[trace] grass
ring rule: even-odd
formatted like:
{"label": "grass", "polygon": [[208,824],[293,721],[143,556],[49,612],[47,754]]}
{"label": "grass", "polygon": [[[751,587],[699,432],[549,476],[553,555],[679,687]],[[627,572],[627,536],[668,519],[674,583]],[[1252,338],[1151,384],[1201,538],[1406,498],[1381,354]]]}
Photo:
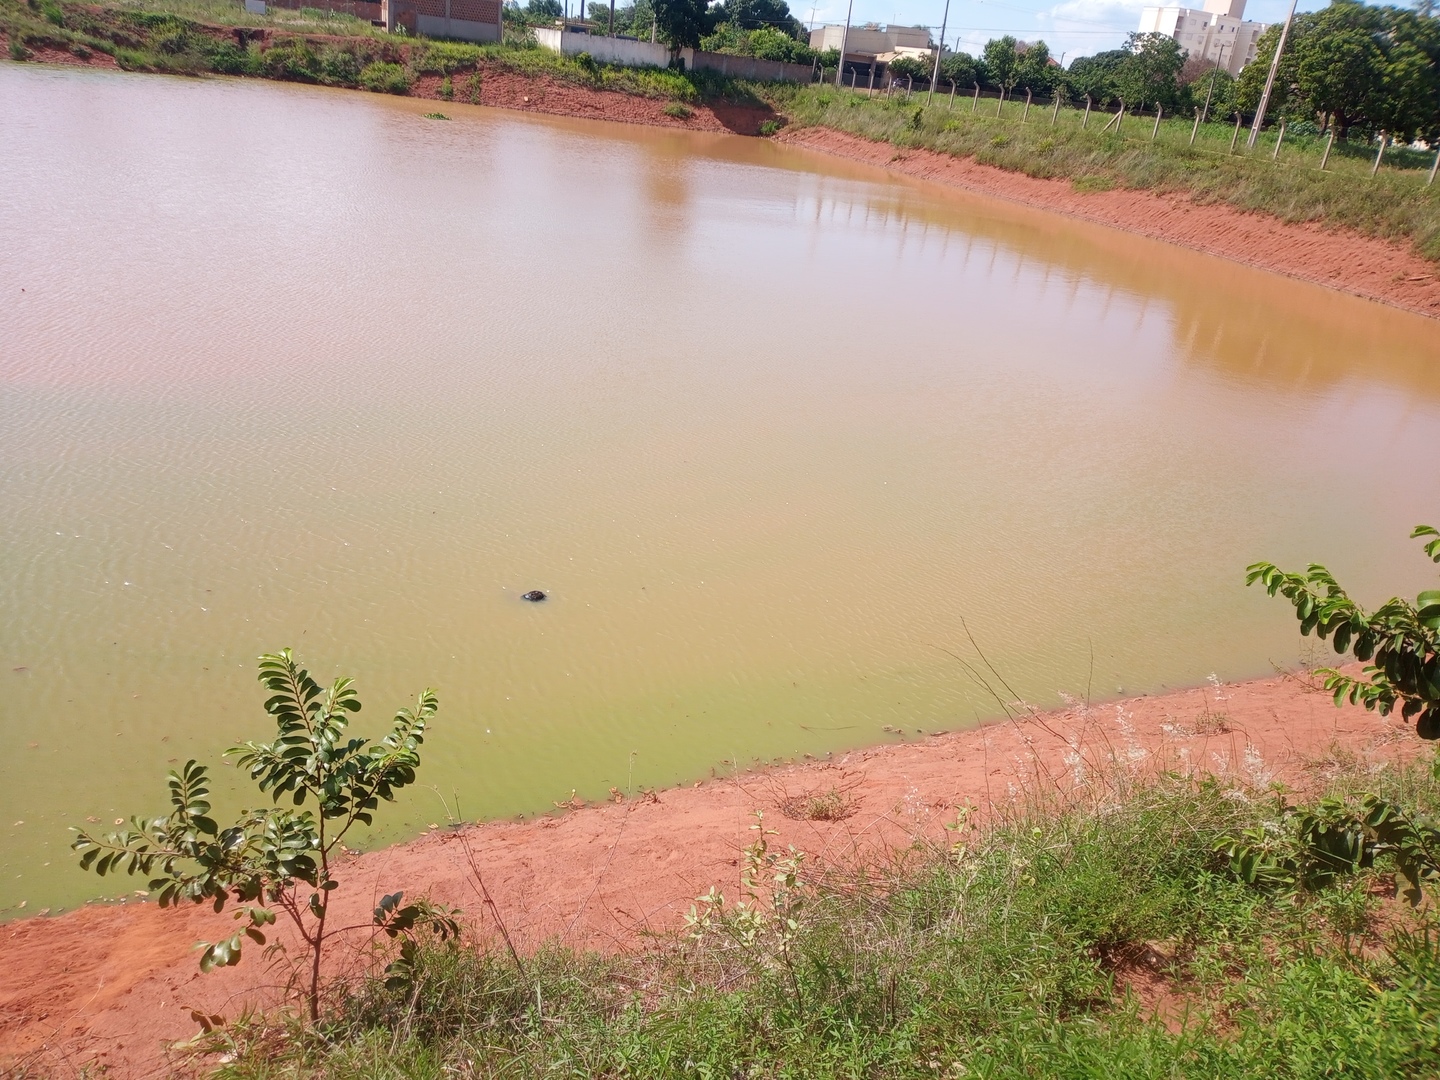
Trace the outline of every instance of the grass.
{"label": "grass", "polygon": [[[982,832],[957,817],[954,849],[913,852],[892,866],[798,880],[775,895],[758,886],[759,910],[782,904],[795,929],[749,934],[736,916],[634,955],[598,956],[551,946],[524,958],[523,973],[506,955],[471,946],[426,951],[402,987],[373,981],[341,991],[324,1030],[309,1033],[283,1018],[252,1018],[210,1041],[233,1056],[218,1074],[236,1080],[287,1077],[603,1076],[608,1077],[1382,1077],[1434,1075],[1440,1068],[1440,930],[1428,906],[1415,913],[1392,898],[1388,868],[1380,865],[1321,893],[1264,893],[1234,878],[1215,850],[1224,836],[1278,819],[1276,794],[1172,774],[1148,781],[1090,781],[1079,798],[1036,800]],[[1440,783],[1427,765],[1373,772],[1342,756],[1327,763],[1335,790],[1372,789],[1431,814],[1440,809]]]}
{"label": "grass", "polygon": [[1229,153],[1234,124],[1201,124],[1192,147],[1193,118],[1165,119],[1153,142],[1154,116],[1127,118],[1119,134],[1100,130],[1111,115],[1094,112],[1085,125],[1083,110],[1063,107],[1053,122],[1051,109],[1034,106],[1023,121],[1024,102],[1007,102],[998,116],[995,98],[982,98],[977,106],[963,94],[953,102],[940,93],[927,108],[923,95],[867,98],[865,92],[810,85],[786,93],[783,110],[793,123],[827,127],[905,148],[926,148],[1042,178],[1083,178],[1090,191],[1107,178],[1113,187],[1189,195],[1204,203],[1224,203],[1241,210],[1265,212],[1289,222],[1313,222],[1351,228],[1365,235],[1408,242],[1424,257],[1440,261],[1440,185],[1424,186],[1433,155],[1404,150],[1387,152],[1383,169],[1371,179],[1374,147],[1336,142],[1324,173],[1318,167],[1325,140],[1315,136],[1286,137],[1277,160],[1271,160],[1276,136],[1266,131],[1255,151],[1245,151],[1247,133],[1242,130],[1236,153]]}

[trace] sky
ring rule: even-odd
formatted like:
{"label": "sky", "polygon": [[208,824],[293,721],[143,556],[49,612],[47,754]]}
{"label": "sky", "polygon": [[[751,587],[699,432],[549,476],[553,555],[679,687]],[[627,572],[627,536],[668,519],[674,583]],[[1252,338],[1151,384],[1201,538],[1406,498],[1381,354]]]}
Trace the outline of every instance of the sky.
{"label": "sky", "polygon": [[[1045,39],[1057,61],[1064,54],[1066,66],[1076,57],[1119,47],[1129,32],[1137,29],[1144,0],[951,0],[945,39],[947,47],[978,55],[986,41],[1007,33],[1023,40]],[[882,24],[929,25],[938,38],[946,0],[854,0],[853,23],[877,22]],[[844,24],[847,0],[789,0],[793,14],[808,25]],[[1245,18],[1263,22],[1283,21],[1290,0],[1247,0]],[[1297,12],[1325,7],[1327,0],[1298,0]],[[1177,0],[1189,6],[1201,7],[1204,0]]]}

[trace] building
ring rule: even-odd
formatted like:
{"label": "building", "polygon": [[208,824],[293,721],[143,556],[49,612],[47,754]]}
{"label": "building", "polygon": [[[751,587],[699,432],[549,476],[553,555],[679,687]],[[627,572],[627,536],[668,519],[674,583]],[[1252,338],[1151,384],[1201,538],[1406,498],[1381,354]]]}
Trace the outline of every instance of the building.
{"label": "building", "polygon": [[1244,20],[1245,0],[1204,0],[1203,9],[1169,6],[1153,6],[1142,9],[1139,27],[1141,33],[1161,33],[1173,38],[1188,56],[1206,59],[1234,75],[1255,58],[1257,40],[1269,25]]}
{"label": "building", "polygon": [[921,26],[888,26],[883,29],[876,23],[850,27],[847,36],[843,25],[828,25],[811,30],[810,48],[822,53],[830,49],[840,50],[843,37],[845,42],[844,60],[846,71],[863,77],[868,76],[873,67],[882,72],[886,64],[901,56],[913,56],[933,63],[935,45],[928,28]]}

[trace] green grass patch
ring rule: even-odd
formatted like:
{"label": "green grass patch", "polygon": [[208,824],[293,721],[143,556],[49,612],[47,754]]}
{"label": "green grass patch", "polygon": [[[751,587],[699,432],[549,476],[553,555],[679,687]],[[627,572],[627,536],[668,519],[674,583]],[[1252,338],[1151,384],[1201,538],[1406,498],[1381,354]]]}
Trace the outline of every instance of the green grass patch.
{"label": "green grass patch", "polygon": [[786,94],[781,108],[793,123],[826,127],[902,147],[922,147],[1038,177],[1072,180],[1080,190],[1096,190],[1103,177],[1119,188],[1188,195],[1203,203],[1224,203],[1243,211],[1269,213],[1283,220],[1348,227],[1371,237],[1408,242],[1423,256],[1440,261],[1440,186],[1424,185],[1433,154],[1406,150],[1388,151],[1378,177],[1369,176],[1375,148],[1361,144],[1335,143],[1325,172],[1318,169],[1326,142],[1317,135],[1286,136],[1275,160],[1275,133],[1264,132],[1255,151],[1245,151],[1246,133],[1242,131],[1236,153],[1229,152],[1234,124],[1212,122],[1194,127],[1193,118],[1164,119],[1156,132],[1153,116],[1126,117],[1119,132],[1101,130],[1112,116],[1095,110],[1086,124],[1082,109],[1033,107],[1024,121],[1023,102],[1007,102],[997,117],[997,100],[936,97],[915,122],[918,94],[909,101],[812,85]]}
{"label": "green grass patch", "polygon": [[[912,851],[883,869],[810,879],[790,856],[752,852],[758,923],[730,904],[711,903],[690,932],[636,955],[598,956],[551,945],[523,958],[523,971],[505,954],[471,946],[424,950],[404,981],[371,981],[337,991],[330,1021],[316,1034],[282,1018],[251,1018],[211,1042],[235,1056],[219,1073],[236,1080],[281,1077],[607,1076],[612,1077],[1386,1077],[1434,1074],[1440,1055],[1440,931],[1429,908],[1414,912],[1393,899],[1385,859],[1320,891],[1266,891],[1237,878],[1220,852],[1226,838],[1253,828],[1285,831],[1277,795],[1208,780],[1170,777],[1087,787],[1084,799],[1033,805],[982,833],[956,817],[953,848]],[[1440,808],[1440,783],[1427,763],[1375,773],[1350,762],[1335,783],[1341,793],[1361,784],[1428,815]]]}

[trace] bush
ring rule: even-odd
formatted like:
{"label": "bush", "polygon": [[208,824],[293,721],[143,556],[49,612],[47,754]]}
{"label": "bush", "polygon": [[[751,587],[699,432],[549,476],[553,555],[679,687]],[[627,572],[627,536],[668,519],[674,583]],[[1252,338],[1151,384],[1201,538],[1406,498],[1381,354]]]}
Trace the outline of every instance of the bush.
{"label": "bush", "polygon": [[663,106],[662,113],[667,116],[679,119],[687,119],[693,116],[693,110],[687,106],[678,102],[672,101]]}
{"label": "bush", "polygon": [[21,61],[26,60],[30,55],[30,53],[18,35],[10,39],[8,48],[10,59],[14,61]]}
{"label": "bush", "polygon": [[401,95],[408,94],[411,84],[410,76],[401,65],[382,61],[370,64],[361,71],[359,78],[360,85],[365,89],[373,92]]}

